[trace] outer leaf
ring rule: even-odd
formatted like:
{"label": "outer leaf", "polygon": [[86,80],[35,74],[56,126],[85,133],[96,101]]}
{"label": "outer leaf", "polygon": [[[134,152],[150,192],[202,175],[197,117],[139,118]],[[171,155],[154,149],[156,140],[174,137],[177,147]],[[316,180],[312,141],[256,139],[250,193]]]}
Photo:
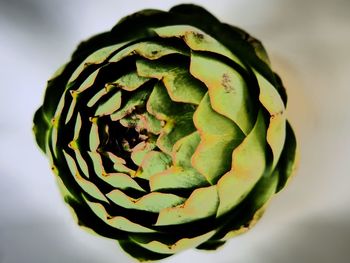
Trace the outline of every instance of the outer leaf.
{"label": "outer leaf", "polygon": [[242,144],[233,151],[232,158],[232,169],[218,181],[218,191],[220,200],[220,204],[218,209],[217,216],[220,216],[228,212],[243,200],[263,174],[265,169],[266,160],[265,151],[265,132],[266,128],[261,111],[254,127],[250,134],[246,137]]}

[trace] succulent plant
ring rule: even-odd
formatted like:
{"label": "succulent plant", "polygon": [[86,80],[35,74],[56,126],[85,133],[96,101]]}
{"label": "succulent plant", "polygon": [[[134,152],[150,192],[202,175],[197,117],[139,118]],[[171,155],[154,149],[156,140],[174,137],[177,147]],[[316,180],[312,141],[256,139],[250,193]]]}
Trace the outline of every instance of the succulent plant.
{"label": "succulent plant", "polygon": [[294,168],[296,149],[296,140],[285,114],[287,99],[285,90],[279,77],[272,71],[268,57],[261,43],[240,29],[221,22],[203,8],[192,5],[178,5],[167,12],[156,10],[144,10],[123,18],[112,30],[95,36],[81,43],[73,54],[70,61],[58,70],[48,82],[44,102],[34,116],[34,131],[38,145],[47,155],[65,201],[72,209],[80,225],[102,236],[117,240],[122,248],[133,257],[141,261],[162,259],[185,249],[195,247],[208,250],[216,249],[228,239],[244,232],[253,226],[261,216],[269,199],[284,187]]}

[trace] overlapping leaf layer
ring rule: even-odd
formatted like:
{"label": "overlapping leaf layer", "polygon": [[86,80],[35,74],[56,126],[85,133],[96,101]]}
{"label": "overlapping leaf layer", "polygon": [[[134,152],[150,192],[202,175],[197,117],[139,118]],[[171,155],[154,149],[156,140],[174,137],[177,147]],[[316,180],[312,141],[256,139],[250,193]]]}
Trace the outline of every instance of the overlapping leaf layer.
{"label": "overlapping leaf layer", "polygon": [[294,168],[296,141],[285,115],[286,96],[280,80],[271,70],[267,56],[261,44],[243,31],[221,23],[204,9],[191,5],[180,5],[167,12],[147,9],[123,19],[109,32],[93,37],[80,45],[69,63],[63,66],[49,82],[43,105],[36,113],[34,130],[38,144],[48,156],[66,202],[70,205],[80,224],[103,236],[118,240],[122,248],[132,256],[140,260],[154,260],[164,258],[188,248],[215,249],[228,239],[249,229],[261,216],[267,201],[284,186]]}

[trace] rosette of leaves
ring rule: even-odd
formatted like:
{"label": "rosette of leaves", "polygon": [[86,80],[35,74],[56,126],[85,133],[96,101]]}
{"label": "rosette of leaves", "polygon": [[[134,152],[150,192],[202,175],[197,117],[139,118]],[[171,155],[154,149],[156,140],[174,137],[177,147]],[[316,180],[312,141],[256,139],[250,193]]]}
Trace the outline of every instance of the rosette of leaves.
{"label": "rosette of leaves", "polygon": [[268,200],[285,185],[294,167],[296,142],[293,132],[286,119],[286,93],[279,78],[272,70],[266,53],[260,42],[238,28],[222,23],[201,7],[190,5],[179,5],[167,12],[156,10],[144,10],[124,18],[111,31],[97,35],[80,44],[69,62],[56,72],[48,84],[43,104],[36,113],[34,119],[34,131],[38,145],[46,153],[65,200],[76,216],[78,224],[100,235],[117,240],[125,251],[141,261],[162,259],[188,248],[215,249],[230,238],[248,230],[260,217]]}

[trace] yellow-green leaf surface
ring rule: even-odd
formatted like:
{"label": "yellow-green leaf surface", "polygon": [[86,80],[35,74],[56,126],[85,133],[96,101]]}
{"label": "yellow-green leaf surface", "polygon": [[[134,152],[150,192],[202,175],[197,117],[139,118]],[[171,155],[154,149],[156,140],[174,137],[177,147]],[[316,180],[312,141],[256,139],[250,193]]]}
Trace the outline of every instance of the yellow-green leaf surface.
{"label": "yellow-green leaf surface", "polygon": [[[131,169],[124,164],[126,164],[125,160],[121,158],[110,152],[106,152],[105,154],[113,163],[113,167],[115,171],[121,173],[125,173],[131,176],[135,174],[135,171]],[[97,156],[95,158],[96,160],[98,164],[100,160],[101,160],[98,153],[96,153],[92,156],[93,160],[94,158],[93,156]]]}
{"label": "yellow-green leaf surface", "polygon": [[95,152],[98,148],[100,144],[100,138],[98,128],[98,118],[96,117],[90,119],[91,123],[91,127],[89,135],[89,145],[90,151]]}
{"label": "yellow-green leaf surface", "polygon": [[186,43],[192,50],[201,51],[207,51],[219,54],[229,58],[244,68],[244,66],[240,60],[232,52],[219,42],[212,37],[195,27],[187,25],[175,25],[173,26],[167,26],[153,29],[159,36],[164,38],[175,37],[182,38]]}
{"label": "yellow-green leaf surface", "polygon": [[132,112],[137,106],[141,106],[145,104],[147,99],[149,95],[149,91],[145,90],[137,90],[133,95],[126,103],[126,104],[119,109],[114,112],[114,113],[110,115],[110,118],[114,121],[120,120],[121,119]]}
{"label": "yellow-green leaf surface", "polygon": [[229,211],[242,201],[244,197],[248,194],[263,174],[265,169],[266,159],[266,130],[263,115],[260,111],[257,120],[253,129],[238,147],[233,151],[232,158],[232,169],[228,172],[219,180],[217,185],[220,202],[217,215],[220,216]]}
{"label": "yellow-green leaf surface", "polygon": [[141,246],[147,249],[158,253],[165,254],[172,254],[177,253],[186,249],[198,246],[199,244],[203,243],[213,236],[215,233],[215,231],[211,231],[209,232],[204,234],[193,238],[184,238],[179,240],[173,244],[169,245],[158,241],[152,241],[148,243],[143,243],[142,238],[141,240],[135,236],[131,236],[131,240],[135,242]]}
{"label": "yellow-green leaf surface", "polygon": [[125,208],[145,211],[157,213],[161,211],[161,210],[165,208],[172,207],[182,204],[186,199],[177,196],[172,194],[153,192],[143,196],[137,199],[129,197],[121,191],[116,189],[107,194],[107,197],[114,203]]}
{"label": "yellow-green leaf surface", "polygon": [[153,175],[149,178],[151,191],[175,189],[193,189],[208,186],[209,184],[205,177],[193,168],[187,168],[185,169],[179,166],[172,166],[164,171]]}
{"label": "yellow-green leaf surface", "polygon": [[109,46],[99,49],[93,53],[88,56],[77,68],[72,75],[68,82],[69,83],[75,81],[76,79],[82,72],[87,65],[94,64],[99,64],[105,61],[107,57],[111,54],[116,50],[125,45],[127,44],[125,43],[121,43]]}
{"label": "yellow-green leaf surface", "polygon": [[96,175],[102,179],[104,176],[102,175],[106,174],[106,172],[103,165],[101,156],[99,152],[97,152],[87,151],[88,154],[91,159],[94,171]]}
{"label": "yellow-green leaf surface", "polygon": [[173,225],[186,223],[209,217],[215,215],[219,204],[219,199],[217,190],[216,186],[209,186],[211,187],[200,188],[196,189],[187,200],[183,205],[177,207],[171,208],[167,208],[160,211],[156,226],[167,225]]}
{"label": "yellow-green leaf surface", "polygon": [[77,162],[77,163],[79,167],[82,171],[84,176],[88,178],[89,178],[89,171],[88,164],[87,164],[85,159],[83,157],[81,153],[78,149],[74,149],[75,155]]}
{"label": "yellow-green leaf surface", "polygon": [[[114,187],[118,189],[125,190],[132,189],[144,192],[146,191],[132,178],[128,175],[123,173],[105,173],[101,179],[109,184]],[[108,193],[107,196],[109,197]]]}
{"label": "yellow-green leaf surface", "polygon": [[122,76],[118,79],[115,81],[108,84],[109,85],[113,85],[118,87],[124,90],[129,91],[133,91],[137,89],[149,80],[149,78],[143,77],[137,74],[137,72],[133,71]]}
{"label": "yellow-green leaf surface", "polygon": [[75,161],[69,154],[64,151],[63,152],[69,168],[72,175],[75,180],[84,191],[93,197],[99,200],[104,201],[108,203],[108,201],[104,194],[98,189],[96,185],[89,181],[83,178],[80,174],[77,168]]}
{"label": "yellow-green leaf surface", "polygon": [[76,106],[78,96],[78,92],[74,91],[69,92],[71,93],[72,99],[71,103],[69,107],[68,114],[67,112],[65,124],[67,124],[71,119],[73,115],[74,110]]}
{"label": "yellow-green leaf surface", "polygon": [[257,185],[258,186],[255,193],[256,198],[254,204],[256,209],[254,214],[251,219],[246,225],[242,226],[238,229],[232,230],[227,233],[221,240],[226,241],[234,237],[247,231],[254,226],[264,213],[266,207],[271,199],[275,193],[277,186],[279,178],[279,173],[277,169],[270,175],[262,178]]}
{"label": "yellow-green leaf surface", "polygon": [[100,116],[109,115],[111,114],[120,108],[121,104],[121,93],[122,92],[118,91],[109,98],[109,99],[98,106],[95,113],[95,116]]}
{"label": "yellow-green leaf surface", "polygon": [[196,79],[191,76],[187,68],[174,62],[171,63],[162,61],[157,61],[137,60],[136,65],[138,74],[144,77],[152,78],[156,78],[162,80],[172,101],[188,103],[196,104],[198,105],[206,90],[205,86]]}
{"label": "yellow-green leaf surface", "polygon": [[161,133],[157,140],[157,145],[164,153],[171,154],[174,144],[180,139],[191,133],[195,130],[192,119],[192,117],[194,110],[193,106],[185,104],[176,103],[172,102],[163,84],[157,83],[154,88],[151,94],[147,103],[147,110],[159,120],[163,120],[165,124],[161,131]]}
{"label": "yellow-green leaf surface", "polygon": [[132,149],[131,158],[136,165],[140,166],[146,154],[153,150],[156,147],[154,143],[142,142],[141,142]]}
{"label": "yellow-green leaf surface", "polygon": [[107,90],[108,89],[104,88],[100,90],[88,101],[87,106],[91,108],[91,107],[95,106],[100,99],[107,94]]}
{"label": "yellow-green leaf surface", "polygon": [[201,140],[200,136],[198,131],[197,131],[190,134],[177,141],[173,148],[172,156],[174,165],[183,167],[184,168],[191,168],[192,166],[191,162],[191,158],[199,144]]}
{"label": "yellow-green leaf surface", "polygon": [[152,233],[156,231],[133,222],[126,218],[121,216],[113,216],[109,215],[103,205],[99,203],[89,201],[84,197],[85,201],[93,212],[102,220],[107,224],[117,229],[129,232],[140,233]]}
{"label": "yellow-green leaf surface", "polygon": [[231,165],[231,158],[233,149],[243,140],[244,135],[237,125],[228,118],[213,111],[210,105],[209,96],[206,95],[198,107],[194,115],[193,119],[201,139],[199,144],[192,157],[192,166],[207,178],[208,182],[214,184],[224,173],[230,169]]}
{"label": "yellow-green leaf surface", "polygon": [[160,44],[162,43],[158,43],[149,41],[145,41],[143,42],[137,43],[126,48],[119,52],[111,58],[110,57],[109,62],[117,62],[126,57],[132,55],[137,54],[148,59],[153,60],[158,59],[166,55],[175,54],[186,54],[186,51],[180,49],[176,47],[165,45]]}
{"label": "yellow-green leaf surface", "polygon": [[136,176],[145,179],[149,179],[153,174],[161,172],[165,170],[169,167],[171,163],[171,159],[170,156],[162,152],[154,151],[150,151],[152,152],[147,153],[144,158],[142,162],[139,170],[137,171]]}
{"label": "yellow-green leaf surface", "polygon": [[235,122],[245,134],[249,133],[252,127],[254,115],[252,111],[252,102],[248,92],[248,88],[243,78],[236,70],[220,61],[197,53],[192,53],[191,58],[190,72],[194,76],[205,83],[208,88],[209,95],[212,108],[217,112],[225,116]]}
{"label": "yellow-green leaf surface", "polygon": [[263,105],[268,111],[270,114],[270,122],[269,126],[267,130],[267,141],[271,148],[273,153],[273,163],[271,168],[274,169],[278,161],[280,156],[283,149],[284,143],[286,136],[286,120],[284,103],[283,102],[275,87],[262,76],[257,72],[255,71],[259,85],[260,91],[259,99]]}
{"label": "yellow-green leaf surface", "polygon": [[98,69],[94,71],[94,72],[89,75],[88,76],[78,88],[79,89],[75,90],[76,94],[81,93],[85,91],[91,87],[92,87],[96,79],[100,72],[100,69],[102,68],[98,68]]}

